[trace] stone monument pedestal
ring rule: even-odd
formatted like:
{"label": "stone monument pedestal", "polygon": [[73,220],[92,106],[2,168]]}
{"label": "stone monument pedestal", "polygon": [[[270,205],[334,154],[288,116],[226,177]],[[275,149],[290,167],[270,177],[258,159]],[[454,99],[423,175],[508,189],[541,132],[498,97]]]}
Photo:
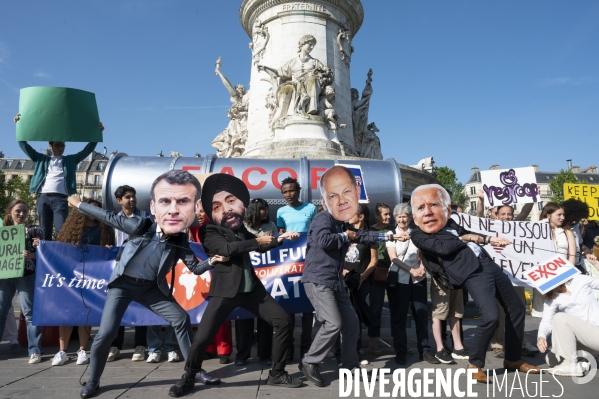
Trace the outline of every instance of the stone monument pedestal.
{"label": "stone monument pedestal", "polygon": [[310,159],[331,159],[340,158],[342,153],[340,145],[328,139],[305,138],[293,138],[271,143],[262,147],[260,153],[253,157],[257,158],[284,159],[299,158],[304,156]]}
{"label": "stone monument pedestal", "polygon": [[319,115],[314,115],[306,114],[304,115],[295,115],[289,116],[281,120],[275,122],[273,127],[274,133],[274,142],[284,141],[291,138],[296,138],[300,137],[308,139],[320,139],[329,140],[328,129],[325,123],[325,118]]}

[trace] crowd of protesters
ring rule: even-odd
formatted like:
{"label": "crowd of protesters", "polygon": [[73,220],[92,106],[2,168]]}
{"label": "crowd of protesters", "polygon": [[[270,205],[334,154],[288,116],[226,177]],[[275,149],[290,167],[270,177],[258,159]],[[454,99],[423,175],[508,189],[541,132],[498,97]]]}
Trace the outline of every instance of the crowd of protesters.
{"label": "crowd of protesters", "polygon": [[[545,204],[540,219],[549,223],[556,250],[580,270],[580,274],[543,295],[534,289],[532,315],[541,318],[536,346],[523,336],[525,288],[513,286],[481,247],[486,243],[502,246],[509,245],[507,240],[468,233],[452,221],[450,200],[442,188],[425,186],[409,205],[376,203],[373,224],[367,204],[356,204],[356,212],[346,219],[337,219],[332,202],[323,201],[322,218],[313,204],[299,201],[301,187],[296,179],[288,178],[281,182],[281,194],[288,204],[278,210],[275,221],[271,220],[268,202],[261,198],[250,199],[243,216],[243,228],[254,237],[292,236],[297,233],[308,234],[307,268],[302,281],[322,326],[313,339],[314,312],[301,314],[300,367],[308,381],[323,387],[318,364],[326,357],[335,357],[340,367],[354,368],[368,363],[362,344],[362,324],[367,327],[369,357],[380,357],[381,317],[386,296],[390,315],[395,364],[405,366],[413,348],[408,347],[407,322],[410,312],[414,321],[419,360],[435,365],[453,363],[457,360],[469,360],[469,367],[477,368],[476,380],[487,381],[482,369],[488,344],[492,345],[493,355],[504,359],[504,367],[533,373],[539,370],[521,360],[521,356],[533,357],[541,351],[554,375],[581,376],[586,370],[572,355],[577,349],[599,354],[599,282],[597,278],[599,225],[588,219],[588,205],[576,200]],[[31,183],[31,191],[38,195],[38,211],[41,227],[28,225],[29,206],[18,199],[8,203],[3,221],[4,226],[24,225],[26,233],[24,277],[0,280],[0,336],[9,341],[11,353],[19,353],[12,300],[17,292],[26,324],[30,364],[42,361],[41,327],[32,324],[36,250],[40,240],[53,240],[74,245],[126,246],[128,235],[76,209],[65,215],[66,196],[73,194],[73,163],[93,150],[92,142],[81,153],[63,157],[64,143],[50,143],[52,155],[39,154],[23,141],[20,146],[35,162],[35,177]],[[267,366],[273,365],[273,324],[259,318],[235,321],[236,353],[235,366],[244,366],[251,357],[252,344],[257,340],[257,357]],[[133,361],[145,360],[149,363],[161,362],[163,353],[169,362],[184,361],[173,326],[163,327],[136,327]],[[229,363],[233,349],[231,321],[224,321],[202,357],[219,357],[221,365]],[[470,348],[464,343],[462,322],[469,293],[484,313]],[[137,207],[135,187],[121,185],[114,194],[122,209],[119,215],[129,218],[144,219],[150,216]],[[68,361],[67,349],[74,327],[60,326],[59,331],[59,350],[50,362],[56,367]],[[513,207],[501,206],[489,209],[488,216],[501,221],[525,220],[532,207],[528,205],[515,217]],[[79,349],[76,354],[76,364],[89,364],[87,347],[91,332],[90,326],[78,326]],[[201,227],[214,223],[200,207],[195,225],[188,229],[190,241],[201,242]],[[124,332],[122,327],[110,346],[107,361],[117,360],[123,348]],[[312,237],[317,234],[333,235],[339,241],[319,249]],[[474,269],[458,274],[445,266],[459,258]],[[214,385],[221,381],[200,370],[195,380]],[[285,344],[285,361],[294,360],[294,343],[291,337]],[[444,221],[434,232],[426,220],[437,216]],[[342,258],[323,258],[333,246],[341,250]],[[498,291],[498,299],[484,291],[489,278],[494,279],[492,292]],[[176,393],[188,392],[191,382],[184,377]],[[338,265],[330,277],[315,268]],[[455,251],[447,254],[434,246],[455,246]],[[83,201],[92,206],[102,208],[100,201],[90,199]],[[344,172],[336,169],[329,173],[340,179]],[[293,332],[295,315],[289,314],[289,325]],[[293,379],[275,383],[296,386]],[[432,321],[429,328],[429,292]],[[445,339],[448,326],[451,344]],[[321,191],[330,190],[321,181]],[[429,237],[439,235],[432,245]]]}

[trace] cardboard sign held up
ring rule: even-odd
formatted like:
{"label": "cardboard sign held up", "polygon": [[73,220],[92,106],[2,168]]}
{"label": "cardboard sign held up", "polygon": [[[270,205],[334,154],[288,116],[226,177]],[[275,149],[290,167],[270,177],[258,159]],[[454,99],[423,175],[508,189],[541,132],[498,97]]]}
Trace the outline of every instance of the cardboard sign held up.
{"label": "cardboard sign held up", "polygon": [[564,183],[564,199],[567,200],[573,198],[586,203],[589,207],[589,220],[599,220],[599,185],[584,184]]}
{"label": "cardboard sign held up", "polygon": [[528,281],[543,294],[544,294],[567,281],[575,275],[581,273],[578,269],[564,258],[561,254],[547,259],[529,270],[526,274]]}
{"label": "cardboard sign held up", "polygon": [[38,86],[21,89],[20,94],[19,107],[20,119],[16,124],[16,141],[48,141],[71,142],[103,142],[102,131],[97,127],[100,121],[94,93],[76,89],[57,87]]}
{"label": "cardboard sign held up", "polygon": [[24,272],[24,258],[22,253],[25,249],[25,229],[23,225],[18,225],[14,226],[10,226],[0,227],[0,279],[4,279],[22,277]]}
{"label": "cardboard sign held up", "polygon": [[538,190],[535,173],[533,167],[522,168],[481,171],[481,179],[483,186],[485,207],[492,207],[500,205],[511,205],[517,203],[526,203],[537,202]]}
{"label": "cardboard sign held up", "polygon": [[367,203],[369,202],[366,190],[365,183],[360,165],[341,164],[337,164],[337,165],[346,167],[353,173],[356,179],[357,184],[360,189],[359,203]]}

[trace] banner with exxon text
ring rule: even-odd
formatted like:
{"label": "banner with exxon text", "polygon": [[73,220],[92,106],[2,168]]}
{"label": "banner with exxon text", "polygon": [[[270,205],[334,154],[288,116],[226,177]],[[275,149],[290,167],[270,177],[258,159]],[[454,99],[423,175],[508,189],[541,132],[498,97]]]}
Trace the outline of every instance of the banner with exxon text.
{"label": "banner with exxon text", "polygon": [[[33,324],[46,326],[75,325],[99,326],[106,296],[107,282],[114,267],[118,248],[109,249],[101,246],[74,246],[70,244],[51,242],[41,242],[37,250],[36,280],[33,313]],[[284,241],[282,245],[265,253],[251,252],[250,258],[256,273],[266,288],[287,312],[292,314],[313,311],[311,304],[307,298],[301,281],[306,247],[306,235],[302,234],[296,241]],[[179,262],[176,266],[173,295],[177,301],[189,314],[193,324],[199,323],[208,302],[207,296],[210,288],[211,272],[207,272],[200,276],[196,276],[189,271],[183,263]],[[167,325],[166,321],[136,302],[131,302],[121,324],[125,326],[148,325]],[[229,316],[231,320],[255,317],[251,313],[238,308]],[[189,243],[197,258],[205,261],[207,257],[201,244]],[[171,278],[170,272],[166,279],[170,284]]]}

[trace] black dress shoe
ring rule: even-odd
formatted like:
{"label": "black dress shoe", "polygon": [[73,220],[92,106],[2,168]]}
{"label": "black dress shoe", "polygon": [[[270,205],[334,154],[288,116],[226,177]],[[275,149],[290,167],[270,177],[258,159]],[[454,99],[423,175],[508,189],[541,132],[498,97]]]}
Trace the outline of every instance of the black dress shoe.
{"label": "black dress shoe", "polygon": [[80,397],[85,399],[86,398],[90,398],[94,396],[99,387],[99,381],[88,381],[82,388],[80,392]]}
{"label": "black dress shoe", "polygon": [[395,360],[396,364],[401,365],[407,365],[406,354],[402,353],[400,353],[395,356]]}
{"label": "black dress shoe", "polygon": [[522,356],[529,357],[535,357],[537,352],[533,352],[529,350],[526,348],[522,348],[521,353]]}
{"label": "black dress shoe", "polygon": [[197,373],[196,372],[195,380],[205,385],[217,385],[221,383],[221,382],[220,378],[214,377],[210,375],[203,369],[201,369],[201,371]]}
{"label": "black dress shoe", "polygon": [[182,376],[179,382],[178,382],[169,389],[168,395],[172,397],[180,397],[185,395],[189,393],[194,389],[195,383],[194,378],[190,377],[185,372]]}
{"label": "black dress shoe", "polygon": [[274,377],[271,370],[269,373],[269,376],[267,382],[268,385],[276,385],[280,387],[293,388],[301,387],[302,383],[300,379],[291,377],[286,371],[281,372],[278,376]]}
{"label": "black dress shoe", "polygon": [[234,366],[245,366],[247,361],[247,360],[240,359],[236,359],[234,364],[236,365]]}
{"label": "black dress shoe", "polygon": [[318,364],[305,363],[302,359],[299,363],[298,367],[303,373],[306,379],[310,381],[319,387],[324,387],[325,383],[320,373]]}
{"label": "black dress shoe", "polygon": [[219,359],[220,364],[227,364],[231,363],[231,361],[229,357],[229,355],[220,355],[220,361]]}

